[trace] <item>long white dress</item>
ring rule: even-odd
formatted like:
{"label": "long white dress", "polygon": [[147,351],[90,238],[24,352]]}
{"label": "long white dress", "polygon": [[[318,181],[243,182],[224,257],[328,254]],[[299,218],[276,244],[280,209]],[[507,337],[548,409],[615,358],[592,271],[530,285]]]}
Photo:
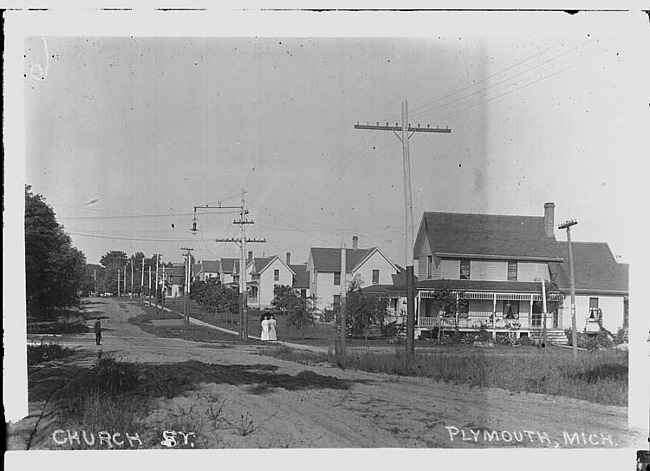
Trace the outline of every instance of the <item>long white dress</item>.
{"label": "long white dress", "polygon": [[277,340],[276,331],[276,320],[272,318],[272,319],[268,320],[268,340],[273,341]]}
{"label": "long white dress", "polygon": [[265,319],[261,322],[262,329],[261,336],[261,340],[266,341],[270,340],[269,339],[269,320]]}

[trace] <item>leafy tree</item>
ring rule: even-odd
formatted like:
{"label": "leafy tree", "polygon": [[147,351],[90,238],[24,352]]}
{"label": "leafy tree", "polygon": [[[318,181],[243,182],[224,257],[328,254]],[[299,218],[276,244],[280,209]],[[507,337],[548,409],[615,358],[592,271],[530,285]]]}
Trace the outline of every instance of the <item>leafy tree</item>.
{"label": "leafy tree", "polygon": [[347,293],[346,298],[346,316],[348,331],[354,336],[363,336],[367,339],[368,332],[371,327],[377,325],[382,325],[386,316],[387,304],[386,300],[374,295],[372,296],[364,294],[362,289],[359,285],[358,280],[353,280]]}
{"label": "leafy tree", "polygon": [[314,324],[315,302],[314,297],[302,297],[292,288],[288,286],[275,286],[274,291],[274,298],[271,304],[277,310],[286,314],[287,325],[299,331],[304,338],[306,328]]}
{"label": "leafy tree", "polygon": [[83,253],[73,246],[70,237],[64,232],[64,228],[56,220],[55,212],[46,202],[42,195],[32,193],[31,186],[25,185],[25,263],[27,310],[31,314],[48,316],[54,309],[66,308],[78,304],[80,291],[84,282],[86,261]]}
{"label": "leafy tree", "polygon": [[122,290],[123,284],[124,267],[126,264],[128,259],[126,253],[122,251],[109,251],[100,258],[100,263],[104,268],[103,275],[99,287],[100,291],[115,294],[119,291],[117,286],[118,280],[118,270],[120,274],[119,278],[120,282],[120,290]]}
{"label": "leafy tree", "polygon": [[[455,320],[459,307],[459,299],[462,292],[453,289],[451,282],[449,280],[443,279],[440,287],[435,289],[431,297],[438,307],[441,316],[449,318],[453,317]],[[440,338],[442,329],[438,328],[438,337]],[[455,325],[455,330],[458,330],[458,324]]]}
{"label": "leafy tree", "polygon": [[219,309],[234,313],[239,312],[239,294],[235,289],[223,285],[214,278],[210,278],[205,281],[196,281],[192,282],[190,292],[190,298],[208,309],[213,310]]}

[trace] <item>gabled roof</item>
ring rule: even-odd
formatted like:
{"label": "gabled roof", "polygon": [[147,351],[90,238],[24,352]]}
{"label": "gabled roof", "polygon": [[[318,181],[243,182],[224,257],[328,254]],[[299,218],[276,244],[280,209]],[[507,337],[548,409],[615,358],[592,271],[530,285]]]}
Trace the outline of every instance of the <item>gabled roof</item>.
{"label": "gabled roof", "polygon": [[558,254],[555,237],[547,237],[544,226],[544,217],[457,213],[435,212],[424,212],[416,242],[416,250],[427,240],[435,256],[499,257],[523,260],[560,260],[562,256]]}
{"label": "gabled roof", "polygon": [[202,261],[203,271],[203,272],[208,273],[218,273],[220,268],[220,265],[219,260],[206,260]]}
{"label": "gabled roof", "polygon": [[[337,272],[341,271],[341,248],[327,248],[311,247],[311,255],[315,270],[321,272]],[[351,273],[364,259],[372,254],[378,248],[374,247],[369,249],[346,249],[346,272]]]}
{"label": "gabled roof", "polygon": [[309,289],[309,274],[307,270],[307,264],[303,264],[301,265],[290,265],[290,267],[294,273],[294,280],[293,287],[300,289]]}
{"label": "gabled roof", "polygon": [[221,258],[220,262],[221,264],[221,272],[231,274],[238,273],[239,264],[239,260],[234,258]]}
{"label": "gabled roof", "polygon": [[[575,285],[576,291],[599,293],[628,294],[628,265],[618,263],[612,253],[607,243],[591,242],[578,242],[572,241],[572,247],[574,267]],[[570,271],[568,251],[568,245],[566,241],[557,242],[558,249],[564,257],[565,263],[549,263],[549,268],[559,288],[564,291],[570,290]]]}
{"label": "gabled roof", "polygon": [[251,274],[258,274],[264,271],[268,265],[270,265],[273,260],[278,257],[266,257],[264,258],[254,258],[248,261],[246,265],[247,269],[252,266]]}

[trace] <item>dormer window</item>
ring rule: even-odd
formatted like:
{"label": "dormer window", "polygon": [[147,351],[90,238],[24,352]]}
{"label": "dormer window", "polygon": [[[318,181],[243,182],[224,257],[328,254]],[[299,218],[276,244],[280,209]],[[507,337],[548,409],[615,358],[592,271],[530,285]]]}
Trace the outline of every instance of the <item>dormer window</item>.
{"label": "dormer window", "polygon": [[461,259],[460,262],[460,279],[465,279],[469,280],[470,278],[470,260],[468,259]]}

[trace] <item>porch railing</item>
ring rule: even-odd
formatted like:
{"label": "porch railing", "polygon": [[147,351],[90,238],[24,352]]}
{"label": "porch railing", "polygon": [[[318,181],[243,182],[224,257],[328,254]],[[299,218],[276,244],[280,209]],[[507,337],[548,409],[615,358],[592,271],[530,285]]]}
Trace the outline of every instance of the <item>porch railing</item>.
{"label": "porch railing", "polygon": [[[458,318],[458,327],[461,329],[478,329],[482,326],[489,330],[493,328],[491,317],[492,313],[473,313],[467,318]],[[432,328],[436,327],[449,328],[455,328],[456,324],[456,317],[419,317],[417,327],[424,328]],[[511,330],[529,329],[531,327],[527,317],[521,317],[518,319],[505,319],[498,316],[493,327],[500,330],[506,329]]]}

